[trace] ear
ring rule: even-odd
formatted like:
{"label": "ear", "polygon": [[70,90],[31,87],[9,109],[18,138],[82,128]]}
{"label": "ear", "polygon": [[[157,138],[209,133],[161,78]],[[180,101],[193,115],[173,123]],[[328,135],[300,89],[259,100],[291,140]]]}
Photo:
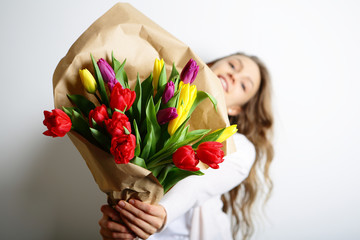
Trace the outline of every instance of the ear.
{"label": "ear", "polygon": [[228,110],[228,115],[231,116],[235,116],[239,114],[242,110],[241,106],[234,106],[230,107],[226,110]]}

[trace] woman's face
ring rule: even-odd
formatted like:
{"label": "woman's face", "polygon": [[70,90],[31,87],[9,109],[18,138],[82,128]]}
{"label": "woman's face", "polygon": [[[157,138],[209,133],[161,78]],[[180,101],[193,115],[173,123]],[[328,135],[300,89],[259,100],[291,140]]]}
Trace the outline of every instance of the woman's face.
{"label": "woman's face", "polygon": [[227,57],[216,62],[211,66],[211,70],[215,73],[220,80],[224,90],[225,96],[226,105],[228,109],[228,115],[235,115],[239,114],[241,110],[241,106],[248,102],[256,93],[259,88],[261,79],[260,74],[260,70],[256,62],[250,58],[242,55],[236,55]]}

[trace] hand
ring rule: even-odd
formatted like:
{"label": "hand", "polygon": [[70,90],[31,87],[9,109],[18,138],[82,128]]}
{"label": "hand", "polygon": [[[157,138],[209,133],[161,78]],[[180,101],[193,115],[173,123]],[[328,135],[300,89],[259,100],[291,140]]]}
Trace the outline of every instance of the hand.
{"label": "hand", "polygon": [[142,202],[138,200],[130,199],[129,203],[124,201],[119,201],[115,208],[120,213],[120,217],[129,229],[137,236],[143,239],[147,239],[148,237],[156,232],[163,227],[166,217],[166,212],[164,208],[160,205],[154,205]]}
{"label": "hand", "polygon": [[128,230],[123,224],[119,223],[121,220],[119,213],[114,209],[108,205],[104,205],[100,208],[103,213],[103,217],[100,219],[99,224],[101,228],[100,233],[103,238],[103,240],[108,240],[113,239],[122,240],[129,239],[133,240],[136,236]]}

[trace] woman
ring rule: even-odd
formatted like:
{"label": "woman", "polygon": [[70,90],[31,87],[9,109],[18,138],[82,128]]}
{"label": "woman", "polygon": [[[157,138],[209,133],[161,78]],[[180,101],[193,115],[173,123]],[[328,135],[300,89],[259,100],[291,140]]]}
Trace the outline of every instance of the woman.
{"label": "woman", "polygon": [[[240,229],[244,239],[250,238],[254,231],[252,216],[252,207],[259,193],[267,189],[267,197],[269,197],[272,187],[272,182],[269,176],[269,167],[273,157],[273,148],[270,140],[273,124],[270,96],[270,79],[267,69],[257,57],[238,53],[216,60],[207,64],[219,78],[223,87],[230,123],[238,125],[238,134],[234,135],[237,151],[225,157],[224,161],[217,170],[209,169],[203,177],[191,176],[181,181],[168,192],[158,205],[150,205],[133,199],[128,202],[120,201],[115,210],[107,205],[102,206],[103,216],[99,222],[101,228],[100,232],[104,239],[132,239],[136,236],[145,239],[174,239],[228,239],[235,238]],[[224,212],[230,212],[232,217],[232,227]],[[125,224],[116,223],[121,219]]]}

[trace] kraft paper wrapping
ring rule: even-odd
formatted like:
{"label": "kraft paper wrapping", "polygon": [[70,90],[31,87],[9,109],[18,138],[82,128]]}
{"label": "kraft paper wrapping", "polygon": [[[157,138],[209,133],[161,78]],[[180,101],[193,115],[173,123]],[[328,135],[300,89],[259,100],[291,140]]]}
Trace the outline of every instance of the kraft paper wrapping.
{"label": "kraft paper wrapping", "polygon": [[[91,25],[77,40],[71,47],[66,55],[59,63],[53,75],[54,103],[56,108],[73,106],[65,94],[80,94],[85,96],[95,103],[97,103],[96,99],[85,91],[81,83],[78,73],[79,69],[87,68],[93,72],[90,53],[97,59],[103,58],[111,63],[111,52],[120,61],[126,59],[125,70],[128,76],[130,87],[134,88],[137,72],[142,80],[146,79],[152,70],[155,58],[164,59],[168,76],[174,62],[179,73],[191,57],[198,63],[200,68],[195,83],[198,90],[206,91],[218,100],[218,112],[215,111],[210,100],[204,100],[193,113],[190,121],[191,129],[217,129],[229,125],[225,104],[221,83],[207,66],[191,49],[127,3],[118,3]],[[131,198],[136,198],[145,202],[156,203],[163,197],[163,189],[151,172],[133,164],[116,164],[111,155],[93,145],[77,133],[71,131],[68,135],[83,157],[100,189],[107,194],[111,204],[115,203],[120,199],[127,200]],[[228,153],[232,152],[234,148],[232,137],[224,145],[223,150]]]}

